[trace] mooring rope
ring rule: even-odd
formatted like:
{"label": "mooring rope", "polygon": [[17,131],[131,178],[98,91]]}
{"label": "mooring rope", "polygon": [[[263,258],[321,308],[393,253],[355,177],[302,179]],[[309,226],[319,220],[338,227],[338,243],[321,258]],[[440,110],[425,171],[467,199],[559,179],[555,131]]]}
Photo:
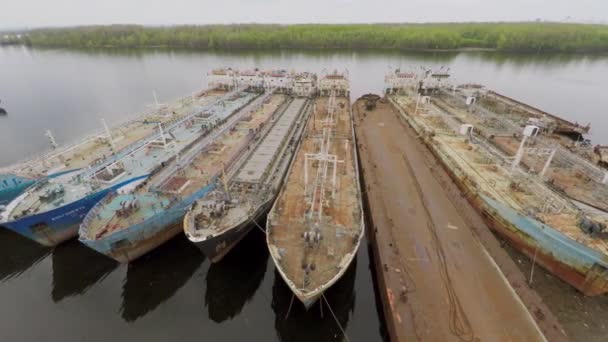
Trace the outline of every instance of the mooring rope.
{"label": "mooring rope", "polygon": [[535,266],[539,247],[538,244],[535,249],[534,258],[533,256],[533,261],[530,274],[529,281],[529,285],[531,288],[533,281],[534,270]]}
{"label": "mooring rope", "polygon": [[327,305],[329,309],[329,310],[337,324],[347,342],[350,342],[350,340],[348,336],[344,330],[338,319],[334,313],[329,303],[323,293],[321,296]]}
{"label": "mooring rope", "polygon": [[250,219],[250,220],[262,233],[266,234],[266,232],[256,221],[251,218]]}
{"label": "mooring rope", "polygon": [[290,313],[292,306],[292,305],[294,301],[295,294],[292,293],[292,296],[289,307],[288,306],[288,310],[286,314],[285,319],[287,319]]}

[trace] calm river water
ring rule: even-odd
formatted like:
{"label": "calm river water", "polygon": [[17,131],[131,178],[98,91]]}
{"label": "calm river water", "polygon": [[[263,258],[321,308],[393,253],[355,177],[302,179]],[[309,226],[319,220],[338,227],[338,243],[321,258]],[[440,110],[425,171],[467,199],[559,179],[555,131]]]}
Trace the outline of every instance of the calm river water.
{"label": "calm river water", "polygon": [[[296,303],[288,310],[292,295],[275,272],[267,253],[262,232],[255,230],[221,263],[212,266],[184,237],[178,237],[156,251],[129,265],[119,265],[73,241],[53,249],[43,248],[1,229],[0,232],[0,341],[140,341],[237,341],[337,341],[343,339],[340,329],[328,310],[321,312],[317,306],[307,313]],[[50,128],[58,142],[66,142],[101,126],[99,119],[104,118],[111,124],[128,115],[142,111],[153,102],[152,91],[156,91],[160,102],[169,101],[206,87],[206,72],[221,65],[242,68],[281,68],[320,72],[324,69],[347,69],[351,75],[353,100],[364,93],[382,91],[384,74],[392,67],[448,65],[457,81],[482,83],[497,91],[580,123],[592,122],[591,140],[608,145],[608,121],[605,77],[608,73],[608,57],[506,55],[494,53],[455,53],[387,54],[336,52],[303,53],[299,52],[243,53],[234,54],[159,50],[51,50],[20,47],[0,47],[0,104],[10,115],[0,118],[0,165],[6,165],[49,147],[44,131]],[[326,296],[351,341],[381,341],[384,335],[372,278],[367,247],[363,245],[353,267]]]}

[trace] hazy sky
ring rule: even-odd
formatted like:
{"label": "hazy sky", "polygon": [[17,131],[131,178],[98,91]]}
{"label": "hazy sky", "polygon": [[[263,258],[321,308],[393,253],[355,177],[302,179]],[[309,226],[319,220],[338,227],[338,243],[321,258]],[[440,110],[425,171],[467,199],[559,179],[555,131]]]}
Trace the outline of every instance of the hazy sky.
{"label": "hazy sky", "polygon": [[145,0],[0,0],[0,28],[12,28],[47,26],[66,26],[88,24],[132,23],[151,25],[229,23],[256,22],[264,23],[359,22],[416,22],[439,21],[516,21],[541,19],[556,21],[608,21],[608,0],[293,0],[289,1],[281,0]]}

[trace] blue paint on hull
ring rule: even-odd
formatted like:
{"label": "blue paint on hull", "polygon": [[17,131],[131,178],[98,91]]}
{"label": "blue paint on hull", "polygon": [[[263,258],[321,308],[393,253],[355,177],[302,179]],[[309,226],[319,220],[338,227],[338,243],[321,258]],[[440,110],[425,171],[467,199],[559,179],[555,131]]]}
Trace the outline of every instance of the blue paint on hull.
{"label": "blue paint on hull", "polygon": [[[153,215],[141,222],[124,229],[119,230],[100,239],[92,240],[80,237],[80,241],[87,246],[102,254],[113,258],[121,262],[129,262],[150,251],[157,247],[182,231],[181,224],[186,211],[196,200],[204,196],[216,187],[215,179],[208,185],[189,196],[174,203],[169,207]],[[175,225],[180,225],[180,229],[176,229],[173,234],[166,234],[170,228]],[[146,210],[143,207],[139,210]]]}
{"label": "blue paint on hull", "polygon": [[3,223],[3,226],[19,234],[46,246],[54,246],[62,242],[77,236],[79,226],[85,216],[91,208],[110,192],[132,183],[148,177],[148,175],[144,175],[127,180],[82,198],[76,201],[46,212],[25,217],[9,222]]}
{"label": "blue paint on hull", "polygon": [[27,188],[36,182],[36,180],[10,175],[0,175],[0,205],[6,205],[23,193]]}
{"label": "blue paint on hull", "polygon": [[[522,215],[513,209],[493,199],[483,195],[481,196],[490,209],[495,211],[497,215],[509,223],[510,229],[519,236],[518,242],[525,245],[532,250],[538,249],[538,252],[550,257],[555,263],[565,265],[570,269],[575,270],[584,278],[588,277],[589,272],[596,273],[591,276],[603,278],[608,276],[606,271],[595,272],[598,270],[604,270],[608,269],[608,255],[602,253],[596,250],[576,241],[550,226],[527,216]],[[589,291],[579,284],[572,284],[584,292]],[[586,282],[583,278],[582,282]],[[569,279],[564,279],[570,282]]]}
{"label": "blue paint on hull", "polygon": [[52,178],[57,177],[70,172],[76,171],[79,169],[75,169],[52,174],[47,177],[37,178],[28,178],[14,175],[10,174],[0,174],[0,205],[6,205],[23,193],[31,186],[37,182],[48,178]]}
{"label": "blue paint on hull", "polygon": [[608,256],[605,255],[572,239],[550,226],[540,222],[528,216],[523,215],[501,203],[490,198],[482,195],[485,201],[505,219],[524,233],[537,242],[539,247],[545,249],[552,251],[555,257],[567,264],[576,265],[591,265],[596,263],[608,268]]}

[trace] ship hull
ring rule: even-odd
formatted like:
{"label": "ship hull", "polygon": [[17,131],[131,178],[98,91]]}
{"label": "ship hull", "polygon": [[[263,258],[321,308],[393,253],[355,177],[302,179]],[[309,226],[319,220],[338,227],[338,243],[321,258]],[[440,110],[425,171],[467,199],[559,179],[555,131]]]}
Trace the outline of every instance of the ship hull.
{"label": "ship hull", "polygon": [[[269,230],[272,225],[269,217],[267,221],[267,231],[266,240],[268,249],[277,271],[285,283],[299,300],[307,310],[311,307],[322,297],[325,292],[341,279],[344,274],[349,268],[356,257],[358,251],[365,232],[365,226],[363,212],[361,210],[361,218],[358,231],[361,233],[351,253],[347,255],[342,266],[331,279],[324,284],[313,291],[304,294],[294,283],[286,273],[281,265],[280,257],[275,245],[270,240]],[[357,145],[352,112],[349,114],[350,128],[350,133],[353,140],[354,156],[354,168],[357,187],[359,195],[358,200],[359,207],[362,208],[362,204],[360,195],[361,191],[359,180],[358,155],[356,147]],[[301,139],[295,151],[294,157],[287,173],[290,173],[295,166],[295,156],[301,152],[302,144]],[[275,209],[278,205],[278,201],[273,201],[273,205],[270,211],[270,216]]]}
{"label": "ship hull", "polygon": [[482,216],[490,228],[507,240],[511,245],[526,255],[536,263],[572,286],[587,296],[594,296],[608,292],[608,258],[594,250],[569,238],[550,226],[518,213],[514,210],[492,199],[481,196],[476,206],[481,209]]}
{"label": "ship hull", "polygon": [[[481,215],[486,224],[496,233],[504,238],[515,248],[526,255],[536,263],[586,295],[591,296],[599,295],[608,292],[608,257],[568,237],[554,228],[530,217],[522,215],[513,209],[493,199],[480,194],[476,186],[466,181],[467,177],[452,166],[452,162],[429,141],[422,139],[428,148],[462,192],[469,202]],[[419,131],[418,125],[400,110],[402,116],[414,130]],[[398,110],[400,108],[393,103]]]}
{"label": "ship hull", "polygon": [[79,226],[85,216],[93,206],[94,206],[111,191],[148,177],[149,176],[145,175],[122,182],[114,186],[89,195],[83,198],[68,204],[46,212],[25,217],[10,222],[2,223],[2,226],[36,242],[45,246],[54,246],[77,236]]}
{"label": "ship hull", "polygon": [[[276,254],[270,249],[270,254],[275,264],[275,267],[287,286],[288,286],[296,297],[297,297],[307,310],[315,304],[327,290],[331,288],[335,283],[339,281],[351,266],[356,257],[362,238],[360,238],[352,253],[348,258],[341,269],[335,274],[333,278],[314,291],[307,293],[300,291],[290,278],[284,272],[279,260],[276,258]],[[360,225],[362,232],[365,228],[363,217]]]}
{"label": "ship hull", "polygon": [[221,234],[203,241],[193,241],[195,244],[205,255],[209,259],[214,263],[218,262],[244,238],[258,222],[260,222],[270,209],[272,201],[268,201],[255,212],[251,217],[244,220],[238,224],[230,228]]}
{"label": "ship hull", "polygon": [[127,263],[132,261],[160,246],[178,234],[182,229],[181,223],[187,208],[191,206],[193,202],[215,188],[214,183],[211,183],[188,197],[174,204],[169,208],[156,214],[137,224],[118,231],[100,239],[92,240],[81,238],[82,243],[98,252],[114,259],[122,263]]}

